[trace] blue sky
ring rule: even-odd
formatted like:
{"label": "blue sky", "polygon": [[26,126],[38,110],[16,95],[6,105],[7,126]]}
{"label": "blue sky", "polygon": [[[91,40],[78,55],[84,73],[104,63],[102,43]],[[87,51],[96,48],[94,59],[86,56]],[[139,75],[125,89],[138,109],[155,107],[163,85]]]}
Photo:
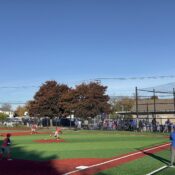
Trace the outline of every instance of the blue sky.
{"label": "blue sky", "polygon": [[[0,61],[1,65],[0,72],[0,102],[25,101],[32,98],[37,89],[32,87],[24,88],[3,88],[1,87],[28,86],[39,86],[47,80],[53,80],[73,86],[82,82],[95,79],[101,77],[140,77],[170,75],[175,75],[175,31],[175,25],[174,21],[175,17],[175,0],[25,0],[0,0]],[[175,78],[165,78],[163,79],[125,80],[102,80],[102,84],[108,85],[108,95],[119,95],[133,91],[135,86],[146,87],[167,83],[175,81]]]}

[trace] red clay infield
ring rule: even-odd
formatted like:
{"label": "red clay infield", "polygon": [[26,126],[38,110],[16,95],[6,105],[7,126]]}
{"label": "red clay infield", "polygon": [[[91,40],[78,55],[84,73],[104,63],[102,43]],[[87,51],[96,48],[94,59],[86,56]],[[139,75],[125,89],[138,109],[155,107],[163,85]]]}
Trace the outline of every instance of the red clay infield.
{"label": "red clay infield", "polygon": [[63,139],[57,139],[59,140],[53,139],[42,139],[40,140],[34,140],[34,142],[41,143],[56,143],[65,142],[65,140]]}
{"label": "red clay infield", "polygon": [[[25,131],[21,132],[12,132],[14,133],[8,132],[9,133],[11,133],[11,136],[24,136],[31,135],[31,131]],[[49,134],[52,132],[38,132],[35,134]],[[5,133],[1,133],[0,136],[6,136],[7,133],[6,132]],[[34,135],[34,134],[33,133],[33,135]]]}
{"label": "red clay infield", "polygon": [[[115,157],[108,159],[85,158],[77,159],[65,159],[61,160],[41,161],[17,160],[8,161],[4,160],[0,161],[0,174],[3,175],[58,175],[62,174],[70,175],[68,174],[75,175],[92,175],[103,170],[118,166],[125,163],[132,161],[150,154],[154,154],[155,153],[163,150],[169,148],[169,143],[162,145],[158,147],[143,150],[116,157]],[[89,168],[85,170],[80,170],[82,171],[76,170],[77,165],[78,166],[89,166]]]}

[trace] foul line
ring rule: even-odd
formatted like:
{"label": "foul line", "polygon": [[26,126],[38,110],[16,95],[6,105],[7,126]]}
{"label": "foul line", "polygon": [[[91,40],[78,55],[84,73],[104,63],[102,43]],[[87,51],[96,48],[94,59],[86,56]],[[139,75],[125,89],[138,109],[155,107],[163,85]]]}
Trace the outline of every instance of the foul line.
{"label": "foul line", "polygon": [[145,175],[152,175],[168,167],[167,165],[163,166],[162,167],[151,172]]}
{"label": "foul line", "polygon": [[[142,152],[144,151],[145,152],[157,149],[157,148],[161,148],[169,145],[171,144],[169,143],[162,145],[147,149],[143,150],[143,151],[140,151],[126,155],[121,157],[117,158],[107,161],[97,164],[92,165],[87,167],[86,170],[91,168],[99,166],[113,162],[119,160],[130,157],[135,155],[142,154],[144,153]],[[69,175],[83,170],[75,170],[64,174],[65,175]],[[84,170],[86,169],[82,169]]]}

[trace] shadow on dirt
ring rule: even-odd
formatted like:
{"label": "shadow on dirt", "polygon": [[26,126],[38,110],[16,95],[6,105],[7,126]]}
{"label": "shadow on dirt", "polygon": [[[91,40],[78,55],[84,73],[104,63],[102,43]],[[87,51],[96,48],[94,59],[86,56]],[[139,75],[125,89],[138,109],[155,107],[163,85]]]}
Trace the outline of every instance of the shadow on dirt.
{"label": "shadow on dirt", "polygon": [[[23,147],[20,147],[16,145],[13,145],[12,148],[12,159],[14,160],[0,160],[0,174],[3,175],[59,175],[64,173],[59,169],[59,166],[55,166],[53,162],[54,161],[43,161],[42,159],[42,152],[36,152],[24,151]],[[49,156],[44,159],[51,160],[58,158],[59,157],[53,156]],[[0,147],[2,144],[2,138],[0,138]],[[38,160],[42,160],[42,161],[38,161]],[[23,159],[18,159],[21,158]]]}

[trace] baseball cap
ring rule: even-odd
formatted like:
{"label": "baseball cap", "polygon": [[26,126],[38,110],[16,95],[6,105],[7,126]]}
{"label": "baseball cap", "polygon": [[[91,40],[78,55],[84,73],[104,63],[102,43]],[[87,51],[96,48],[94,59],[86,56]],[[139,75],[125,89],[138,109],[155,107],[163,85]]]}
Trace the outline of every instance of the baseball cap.
{"label": "baseball cap", "polygon": [[8,132],[6,136],[9,137],[12,135],[9,133]]}

